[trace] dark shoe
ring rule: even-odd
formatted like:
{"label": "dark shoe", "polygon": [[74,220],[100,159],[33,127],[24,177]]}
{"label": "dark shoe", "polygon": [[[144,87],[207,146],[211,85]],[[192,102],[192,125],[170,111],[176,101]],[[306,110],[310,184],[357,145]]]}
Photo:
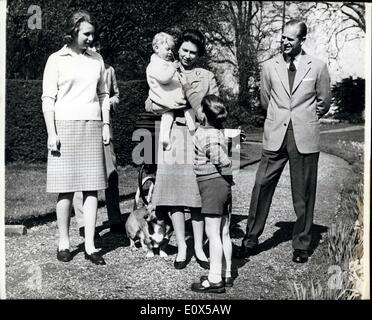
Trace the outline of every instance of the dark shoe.
{"label": "dark shoe", "polygon": [[306,263],[308,261],[309,255],[308,251],[307,250],[295,249],[293,253],[293,256],[292,261],[298,263]]}
{"label": "dark shoe", "polygon": [[[222,277],[222,281],[223,281],[225,287],[231,287],[233,286],[234,278],[232,277]],[[201,282],[205,281],[203,280],[208,280],[208,276],[201,276],[200,281]]]}
{"label": "dark shoe", "polygon": [[65,249],[60,251],[57,248],[57,259],[60,261],[64,262],[68,262],[72,260],[72,256],[70,251],[69,249]]}
{"label": "dark shoe", "polygon": [[196,255],[195,256],[196,262],[203,268],[207,270],[209,270],[210,266],[210,265],[209,261],[206,261],[198,259]]}
{"label": "dark shoe", "polygon": [[234,282],[234,278],[232,277],[222,277],[222,281],[224,282],[225,287],[232,287]]}
{"label": "dark shoe", "polygon": [[123,223],[117,223],[119,224],[114,224],[110,225],[110,232],[116,234],[122,235],[126,235],[125,227]]}
{"label": "dark shoe", "polygon": [[[80,227],[79,230],[79,235],[84,238],[85,238],[85,231],[84,227]],[[101,238],[98,232],[96,230],[95,233],[94,237],[95,239],[99,239]]]}
{"label": "dark shoe", "polygon": [[85,253],[84,251],[85,259],[89,260],[93,263],[97,265],[106,265],[106,264],[105,260],[104,260],[99,252],[95,252],[89,255],[86,251]]}
{"label": "dark shoe", "polygon": [[243,259],[250,256],[255,255],[257,252],[257,245],[253,246],[247,246],[243,245],[239,248],[238,252],[235,255],[235,257],[239,259]]}
{"label": "dark shoe", "polygon": [[202,276],[199,283],[193,283],[191,286],[191,290],[196,292],[215,293],[224,293],[226,292],[223,281],[221,281],[217,283],[213,283],[203,277]]}
{"label": "dark shoe", "polygon": [[175,259],[174,264],[174,266],[175,268],[181,270],[179,269],[184,269],[187,265],[189,261],[186,259],[187,260],[177,261]]}

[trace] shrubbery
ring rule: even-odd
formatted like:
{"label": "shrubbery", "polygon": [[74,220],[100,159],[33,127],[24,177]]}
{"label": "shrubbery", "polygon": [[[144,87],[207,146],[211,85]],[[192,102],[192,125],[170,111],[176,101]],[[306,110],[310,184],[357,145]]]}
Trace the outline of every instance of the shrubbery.
{"label": "shrubbery", "polygon": [[[6,162],[20,161],[29,162],[45,162],[47,158],[47,134],[42,111],[41,95],[42,93],[42,81],[37,81],[7,80],[6,87],[6,130],[5,153]],[[131,163],[131,153],[135,144],[132,140],[132,134],[140,112],[144,112],[144,102],[147,97],[147,93],[148,89],[146,81],[131,81],[127,82],[119,82],[120,97],[120,102],[113,120],[114,140],[115,148],[117,152],[118,165],[125,165]]]}
{"label": "shrubbery", "polygon": [[349,121],[351,123],[357,123],[364,122],[363,113],[365,109],[365,80],[359,77],[355,79],[350,77],[341,80],[341,81],[336,83],[332,88],[333,103],[336,107],[336,112],[335,110],[334,116],[336,119]]}

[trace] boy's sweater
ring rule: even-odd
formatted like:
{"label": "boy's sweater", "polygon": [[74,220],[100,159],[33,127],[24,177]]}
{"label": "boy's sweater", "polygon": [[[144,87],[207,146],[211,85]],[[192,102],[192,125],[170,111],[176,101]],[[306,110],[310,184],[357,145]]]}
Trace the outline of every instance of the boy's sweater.
{"label": "boy's sweater", "polygon": [[231,180],[232,172],[231,165],[231,161],[228,156],[227,142],[222,130],[220,130],[210,126],[200,126],[197,130],[194,136],[194,148],[195,152],[194,165],[194,171],[198,181],[202,181],[222,176]]}

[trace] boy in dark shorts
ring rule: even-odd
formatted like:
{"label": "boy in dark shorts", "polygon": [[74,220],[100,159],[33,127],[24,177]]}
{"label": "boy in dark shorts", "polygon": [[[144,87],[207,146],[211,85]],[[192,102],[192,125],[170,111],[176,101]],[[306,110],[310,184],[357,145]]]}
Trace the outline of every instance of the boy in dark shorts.
{"label": "boy in dark shorts", "polygon": [[206,233],[209,241],[210,265],[209,275],[201,277],[200,282],[192,284],[191,289],[197,292],[206,292],[221,293],[225,292],[225,286],[233,286],[233,280],[231,273],[232,244],[229,233],[229,227],[231,215],[231,185],[233,184],[232,175],[231,161],[228,156],[227,143],[226,139],[223,133],[223,123],[227,116],[227,111],[220,98],[214,95],[206,95],[201,103],[205,117],[204,124],[199,127],[194,136],[195,157],[194,162],[194,171],[196,175],[202,202],[202,215],[204,216]]}

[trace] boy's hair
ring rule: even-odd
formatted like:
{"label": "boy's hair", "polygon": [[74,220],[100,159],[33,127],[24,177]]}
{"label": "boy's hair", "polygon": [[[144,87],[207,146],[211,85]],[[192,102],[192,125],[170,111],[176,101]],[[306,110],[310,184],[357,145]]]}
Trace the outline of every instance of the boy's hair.
{"label": "boy's hair", "polygon": [[157,33],[154,37],[152,43],[153,50],[155,50],[155,47],[160,44],[163,44],[167,42],[168,44],[173,43],[173,44],[175,43],[174,39],[171,35],[164,32],[159,32],[161,33]]}
{"label": "boy's hair", "polygon": [[217,128],[221,128],[222,127],[222,123],[226,120],[227,116],[227,110],[223,103],[222,99],[215,95],[207,95],[202,99],[201,103],[202,109],[209,123]]}
{"label": "boy's hair", "polygon": [[87,11],[83,10],[80,10],[73,12],[68,18],[65,25],[65,33],[64,37],[65,41],[67,44],[71,43],[78,32],[81,23],[83,22],[87,22],[96,27],[94,22],[91,16]]}

